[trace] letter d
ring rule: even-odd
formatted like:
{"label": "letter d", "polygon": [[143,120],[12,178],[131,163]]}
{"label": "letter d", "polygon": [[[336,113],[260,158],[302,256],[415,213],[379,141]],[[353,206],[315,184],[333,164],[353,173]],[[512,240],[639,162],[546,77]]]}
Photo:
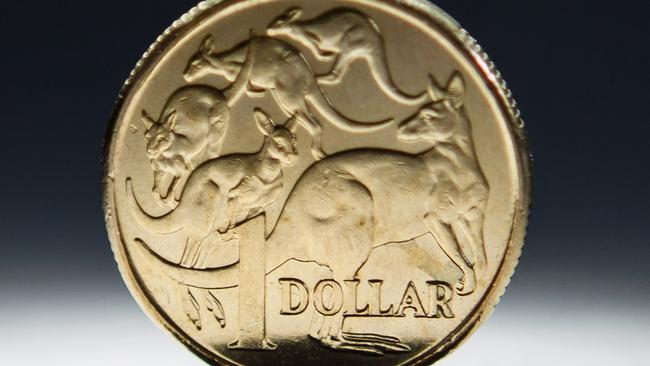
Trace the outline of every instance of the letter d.
{"label": "letter d", "polygon": [[278,280],[282,287],[282,305],[280,313],[282,315],[297,315],[303,313],[306,309],[309,302],[309,293],[306,284],[301,280],[289,278],[282,278]]}

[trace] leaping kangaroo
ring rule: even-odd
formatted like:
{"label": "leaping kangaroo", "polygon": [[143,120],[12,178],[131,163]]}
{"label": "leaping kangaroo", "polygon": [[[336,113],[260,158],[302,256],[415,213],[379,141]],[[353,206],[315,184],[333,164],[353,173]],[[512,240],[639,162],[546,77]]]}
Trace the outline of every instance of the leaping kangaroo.
{"label": "leaping kangaroo", "polygon": [[282,41],[263,37],[253,37],[230,50],[223,52],[216,52],[212,36],[207,36],[199,50],[190,60],[184,74],[187,80],[193,80],[205,74],[218,74],[233,83],[224,93],[229,103],[232,104],[246,91],[250,93],[262,93],[269,91],[274,97],[285,114],[289,117],[294,117],[312,136],[312,153],[317,161],[327,155],[323,152],[321,142],[322,124],[312,112],[311,107],[316,108],[329,122],[346,131],[367,133],[384,127],[393,121],[363,122],[353,121],[341,115],[333,106],[317,82],[310,67],[303,56],[296,48]]}
{"label": "leaping kangaroo", "polygon": [[[486,266],[483,232],[483,214],[487,205],[488,185],[478,164],[474,150],[470,124],[463,107],[465,88],[462,76],[455,74],[444,91],[432,86],[430,92],[433,102],[423,108],[414,116],[400,125],[398,138],[407,141],[427,140],[433,145],[429,150],[416,155],[377,149],[353,150],[333,155],[312,165],[299,180],[288,200],[275,229],[266,239],[266,272],[270,273],[290,260],[313,262],[330,269],[334,280],[341,282],[355,277],[374,249],[390,243],[402,243],[430,234],[463,274],[456,287],[459,294],[467,295],[475,291],[477,279]],[[327,347],[376,353],[384,351],[403,351],[407,348],[393,337],[377,335],[369,336],[342,331],[345,316],[340,313],[325,317],[320,328],[310,335]],[[155,262],[173,279],[181,283],[203,288],[216,289],[236,286],[240,281],[238,264],[225,263],[220,269],[189,270],[163,260],[145,245],[135,244],[133,253]],[[179,221],[178,227],[190,225],[193,221]]]}
{"label": "leaping kangaroo", "polygon": [[299,20],[302,13],[301,8],[290,8],[271,23],[266,31],[269,36],[285,36],[298,42],[310,49],[315,56],[322,62],[334,61],[331,71],[317,80],[323,84],[336,84],[340,82],[349,66],[356,59],[364,59],[368,64],[373,76],[386,94],[399,103],[407,105],[421,105],[427,102],[427,92],[417,96],[407,95],[397,87],[390,73],[387,62],[385,48],[380,29],[373,20],[356,10],[341,8],[329,11],[313,19],[307,20]]}
{"label": "leaping kangaroo", "polygon": [[295,121],[290,120],[285,126],[276,126],[269,116],[260,110],[255,110],[255,117],[258,127],[266,137],[264,145],[257,154],[236,154],[213,159],[201,165],[192,173],[184,187],[178,207],[161,217],[153,217],[145,212],[135,197],[130,180],[127,181],[130,208],[136,222],[151,233],[162,235],[167,235],[183,230],[186,235],[186,245],[181,264],[188,268],[200,268],[209,256],[202,250],[206,246],[214,251],[226,241],[223,234],[237,224],[260,214],[279,197],[284,188],[282,169],[295,163],[297,158],[296,139],[291,129],[295,126]]}

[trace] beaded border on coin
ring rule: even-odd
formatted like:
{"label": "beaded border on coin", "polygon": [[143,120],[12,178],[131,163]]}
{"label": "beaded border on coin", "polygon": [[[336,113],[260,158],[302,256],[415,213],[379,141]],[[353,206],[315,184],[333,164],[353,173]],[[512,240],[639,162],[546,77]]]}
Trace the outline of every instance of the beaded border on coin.
{"label": "beaded border on coin", "polygon": [[[437,6],[425,0],[374,0],[381,3],[398,7],[428,24],[432,24],[450,40],[477,69],[485,82],[492,90],[504,115],[508,117],[509,127],[517,154],[517,158],[521,196],[515,209],[508,247],[494,280],[480,301],[464,322],[453,331],[435,347],[408,362],[413,365],[429,364],[444,358],[458,347],[488,318],[504,294],[521,256],[528,223],[531,204],[532,160],[524,124],[518,106],[501,74],[477,41],[452,18]],[[168,318],[156,304],[142,291],[137,274],[133,272],[130,259],[124,248],[113,211],[115,206],[111,163],[109,158],[114,152],[114,135],[116,126],[129,95],[148,74],[149,67],[155,64],[174,46],[175,42],[203,21],[227,7],[250,0],[206,0],[191,9],[168,27],[145,52],[132,71],[120,91],[116,101],[104,141],[103,172],[103,204],[107,229],[119,270],[132,295],[148,316],[169,332],[185,346],[207,363],[217,365],[230,363],[218,355],[197,344]]]}

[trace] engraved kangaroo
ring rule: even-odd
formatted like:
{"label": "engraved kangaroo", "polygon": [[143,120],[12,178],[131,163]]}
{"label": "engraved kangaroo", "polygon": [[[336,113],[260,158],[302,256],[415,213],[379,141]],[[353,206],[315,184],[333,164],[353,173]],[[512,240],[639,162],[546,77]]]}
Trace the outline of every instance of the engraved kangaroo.
{"label": "engraved kangaroo", "polygon": [[299,20],[302,13],[301,8],[291,8],[273,21],[267,30],[267,34],[274,37],[285,36],[300,43],[312,51],[319,61],[326,62],[333,60],[333,66],[330,72],[318,78],[320,84],[338,84],[342,79],[346,71],[352,62],[357,59],[364,59],[369,66],[373,76],[384,92],[397,102],[407,105],[421,105],[427,102],[427,92],[417,96],[407,95],[398,88],[392,77],[388,67],[384,43],[380,29],[373,20],[364,14],[356,10],[340,8],[329,11],[313,19],[307,20]]}
{"label": "engraved kangaroo", "polygon": [[[375,248],[394,243],[405,243],[425,235],[431,235],[452,261],[464,274],[455,287],[460,296],[475,292],[477,278],[485,269],[487,263],[484,246],[483,217],[488,198],[489,188],[476,158],[470,124],[463,107],[465,84],[460,74],[454,74],[444,90],[432,83],[429,92],[433,102],[425,106],[415,115],[401,124],[397,136],[404,141],[430,141],[433,146],[418,155],[378,149],[353,150],[333,155],[312,165],[301,177],[289,197],[275,229],[267,236],[265,253],[267,275],[290,260],[316,263],[329,269],[338,283],[355,278]],[[392,336],[360,334],[343,331],[344,315],[340,312],[335,315],[326,316],[318,329],[313,329],[310,335],[328,348],[374,353],[409,351],[408,347]],[[240,280],[239,266],[230,258],[224,258],[223,267],[199,270],[190,270],[165,261],[142,242],[131,247],[143,258],[150,258],[175,281],[195,287],[214,289],[236,286]]]}
{"label": "engraved kangaroo", "polygon": [[260,214],[277,199],[284,187],[282,169],[295,163],[297,156],[295,135],[290,131],[295,125],[295,121],[291,120],[284,126],[278,126],[262,111],[258,109],[254,113],[258,128],[265,136],[265,143],[257,154],[234,154],[211,160],[203,164],[192,173],[186,184],[177,208],[160,217],[153,217],[144,211],[134,195],[130,179],[126,182],[129,193],[129,202],[133,216],[138,224],[150,232],[162,235],[170,234],[183,230],[187,241],[181,264],[188,268],[200,268],[202,264],[199,259],[207,259],[210,255],[201,255],[206,242],[212,241],[210,246],[213,250],[233,239],[226,232],[235,225]]}
{"label": "engraved kangaroo", "polygon": [[170,96],[160,116],[160,122],[154,119],[143,109],[142,114],[142,120],[146,129],[144,135],[146,142],[146,152],[154,172],[154,185],[152,190],[155,199],[171,207],[175,207],[181,194],[184,182],[192,170],[203,161],[218,156],[220,152],[229,118],[229,110],[224,97],[218,90],[205,86],[190,86],[179,89]]}
{"label": "engraved kangaroo", "polygon": [[333,106],[317,82],[310,67],[303,56],[296,48],[282,41],[263,37],[254,37],[230,50],[218,53],[215,49],[212,38],[208,36],[197,53],[190,60],[184,74],[187,80],[193,80],[205,74],[218,74],[233,83],[224,93],[231,105],[245,92],[252,94],[270,92],[286,115],[294,118],[312,135],[312,153],[317,161],[327,155],[323,152],[321,141],[322,123],[312,111],[312,107],[319,111],[327,121],[344,130],[351,132],[371,132],[386,126],[393,121],[365,122],[353,121],[341,115]]}

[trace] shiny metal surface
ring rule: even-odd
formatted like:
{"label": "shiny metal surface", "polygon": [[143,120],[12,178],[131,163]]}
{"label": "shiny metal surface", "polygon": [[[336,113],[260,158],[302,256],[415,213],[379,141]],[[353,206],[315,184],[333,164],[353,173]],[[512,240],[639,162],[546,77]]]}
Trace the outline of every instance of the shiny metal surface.
{"label": "shiny metal surface", "polygon": [[456,347],[488,316],[503,293],[518,260],[527,223],[530,177],[525,134],[516,107],[497,71],[472,38],[440,10],[422,1],[221,1],[204,2],[184,16],[156,42],[135,69],[120,97],[106,154],[105,207],[109,235],[125,282],[146,312],[204,360],[214,364],[365,364],[426,364],[438,360]]}

